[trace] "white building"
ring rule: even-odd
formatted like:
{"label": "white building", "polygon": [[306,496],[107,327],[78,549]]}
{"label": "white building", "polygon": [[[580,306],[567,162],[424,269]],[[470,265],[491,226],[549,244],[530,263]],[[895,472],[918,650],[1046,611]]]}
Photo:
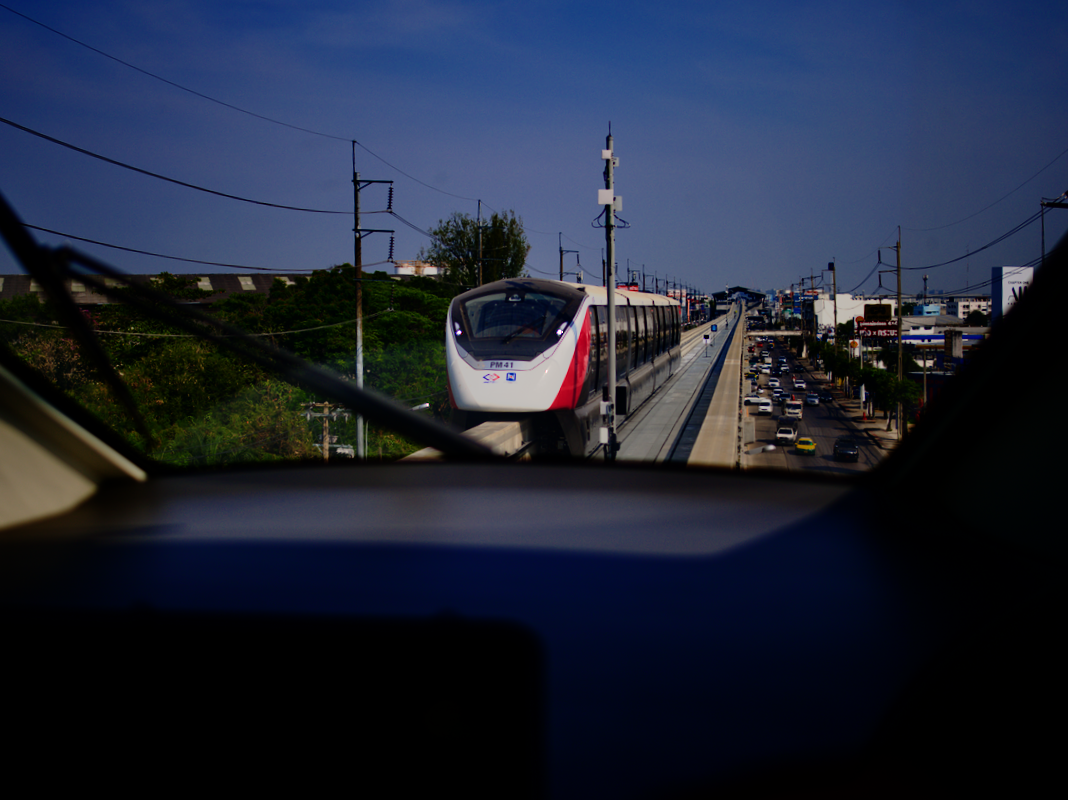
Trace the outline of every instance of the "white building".
{"label": "white building", "polygon": [[[896,296],[881,295],[873,296],[856,296],[849,294],[837,294],[837,320],[839,325],[859,317],[870,319],[883,318],[890,319],[896,317],[897,309]],[[812,302],[817,324],[820,328],[832,328],[835,320],[835,304],[829,294],[821,294]]]}
{"label": "white building", "polygon": [[408,261],[394,261],[395,270],[394,273],[397,276],[412,277],[416,276],[431,277],[437,277],[441,275],[442,271],[440,267],[421,261],[412,260]]}
{"label": "white building", "polygon": [[991,306],[991,300],[989,296],[972,295],[974,296],[960,296],[951,298],[945,301],[945,308],[947,314],[958,317],[963,320],[967,318],[969,314],[975,311],[979,311],[985,315],[989,315]]}

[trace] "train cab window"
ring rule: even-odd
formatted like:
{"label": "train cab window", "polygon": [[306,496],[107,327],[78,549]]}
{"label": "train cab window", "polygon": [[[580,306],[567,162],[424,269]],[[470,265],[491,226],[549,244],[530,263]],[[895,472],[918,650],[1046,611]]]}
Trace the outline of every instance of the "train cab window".
{"label": "train cab window", "polygon": [[565,288],[552,292],[535,290],[519,282],[503,282],[488,285],[459,305],[459,315],[453,321],[457,344],[478,358],[491,358],[501,354],[502,348],[507,348],[509,357],[532,358],[557,342],[573,322],[583,297],[581,292]]}

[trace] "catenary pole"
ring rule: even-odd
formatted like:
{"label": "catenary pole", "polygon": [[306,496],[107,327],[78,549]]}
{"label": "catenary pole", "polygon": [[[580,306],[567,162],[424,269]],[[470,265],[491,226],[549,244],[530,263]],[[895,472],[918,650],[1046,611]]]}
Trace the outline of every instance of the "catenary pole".
{"label": "catenary pole", "polygon": [[608,370],[605,402],[604,429],[602,436],[606,461],[614,461],[617,448],[615,426],[615,411],[617,370],[616,341],[615,276],[615,242],[614,237],[615,221],[614,168],[616,161],[613,151],[613,139],[609,125],[609,132],[606,138],[606,148],[602,153],[602,158],[605,162],[604,178],[605,182],[605,190],[600,193],[600,199],[605,208],[606,264],[605,270],[607,295],[608,355]]}

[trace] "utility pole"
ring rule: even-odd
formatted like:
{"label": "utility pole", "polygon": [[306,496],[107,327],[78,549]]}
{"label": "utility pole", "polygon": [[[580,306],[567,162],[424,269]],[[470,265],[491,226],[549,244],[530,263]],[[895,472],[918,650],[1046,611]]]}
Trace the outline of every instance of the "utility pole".
{"label": "utility pole", "polygon": [[482,235],[481,212],[481,201],[479,198],[478,203],[477,225],[478,237],[478,286],[482,286]]}
{"label": "utility pole", "polygon": [[[902,301],[901,272],[901,229],[898,225],[898,238],[896,246],[897,264],[897,332],[898,347],[897,358],[897,369],[898,391],[900,391],[900,385],[903,378],[903,324]],[[896,406],[898,432],[898,440],[902,440],[903,432],[902,407],[899,394]]]}
{"label": "utility pole", "polygon": [[1042,199],[1040,203],[1041,235],[1041,266],[1045,266],[1045,256],[1046,252],[1045,245],[1044,214],[1046,208],[1068,208],[1068,202],[1065,202],[1065,198],[1068,197],[1068,190],[1060,196],[1052,200]]}
{"label": "utility pole", "polygon": [[614,193],[614,168],[619,163],[613,152],[613,138],[609,127],[609,132],[606,138],[606,146],[602,153],[602,158],[605,162],[604,177],[605,189],[598,191],[598,203],[605,208],[606,262],[605,270],[607,295],[608,354],[608,371],[607,382],[602,399],[602,425],[600,439],[605,451],[605,461],[614,462],[618,447],[615,429],[616,376],[616,322],[614,269],[615,265],[615,214],[620,205]]}
{"label": "utility pole", "polygon": [[[331,412],[331,405],[328,401],[320,403],[306,403],[304,417],[309,421],[314,418],[321,418],[323,426],[322,443],[323,459],[325,463],[329,463],[330,434],[329,429],[330,420],[347,419],[351,418],[351,412],[347,408],[335,407]],[[317,413],[312,410],[316,408],[321,408],[323,413]]]}
{"label": "utility pole", "polygon": [[[390,185],[388,209],[392,210],[392,180],[362,180],[356,171],[355,140],[352,141],[352,155],[354,198],[354,260],[356,291],[356,324],[357,328],[356,347],[356,384],[359,389],[363,389],[363,330],[362,275],[362,236],[372,233],[391,233],[389,259],[393,258],[393,230],[360,229],[360,191],[368,185],[381,183]],[[357,417],[357,458],[363,460],[365,456],[365,448],[363,420],[362,416]]]}
{"label": "utility pole", "polygon": [[[900,226],[898,226],[898,235],[897,244],[890,246],[896,251],[897,259],[896,267],[897,285],[897,307],[896,311],[897,321],[897,378],[899,386],[903,378],[903,324],[901,278],[901,241]],[[895,405],[895,412],[897,416],[898,432],[898,440],[902,438],[901,404],[899,400]],[[890,430],[891,421],[889,419],[886,430]],[[878,261],[881,265],[881,251],[879,251]],[[891,270],[881,270],[880,275],[887,272]]]}
{"label": "utility pole", "polygon": [[833,323],[833,329],[835,345],[835,353],[837,356],[839,343],[838,325],[837,302],[836,275],[836,267],[835,260],[833,257],[831,262],[828,263],[828,269],[832,274],[832,283]]}
{"label": "utility pole", "polygon": [[560,259],[559,266],[559,280],[564,281],[564,253],[578,253],[578,250],[565,250],[562,246],[562,232],[559,232],[559,255]]}

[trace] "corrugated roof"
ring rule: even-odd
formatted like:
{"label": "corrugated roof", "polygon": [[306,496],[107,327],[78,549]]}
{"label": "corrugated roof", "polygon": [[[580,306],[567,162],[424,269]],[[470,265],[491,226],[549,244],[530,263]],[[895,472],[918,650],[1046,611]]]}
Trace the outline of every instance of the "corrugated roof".
{"label": "corrugated roof", "polygon": [[[291,286],[298,275],[256,274],[252,275],[210,274],[186,276],[194,279],[198,288],[213,292],[204,302],[215,302],[226,298],[233,294],[268,294],[274,280],[279,279]],[[0,275],[0,300],[7,300],[28,294],[40,294],[40,286],[26,274],[9,275]],[[90,289],[83,281],[69,279],[66,283],[78,305],[93,305],[106,304],[114,301],[102,293]],[[148,284],[157,275],[129,275],[130,279],[138,284]],[[121,285],[114,279],[104,279],[108,285]]]}

